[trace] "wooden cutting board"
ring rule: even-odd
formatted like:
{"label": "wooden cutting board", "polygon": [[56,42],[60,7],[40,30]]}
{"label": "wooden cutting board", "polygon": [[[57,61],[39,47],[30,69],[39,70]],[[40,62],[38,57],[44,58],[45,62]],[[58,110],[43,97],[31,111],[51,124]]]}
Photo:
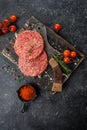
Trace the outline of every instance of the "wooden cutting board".
{"label": "wooden cutting board", "polygon": [[[53,55],[57,54],[60,55],[63,51],[64,49],[68,49],[76,51],[78,55],[76,62],[76,64],[72,63],[70,66],[70,67],[72,71],[72,72],[66,75],[67,74],[62,74],[64,75],[63,79],[63,83],[67,81],[67,80],[75,69],[76,69],[83,60],[84,58],[84,54],[83,54],[67,41],[59,35],[57,34],[51,29],[42,23],[34,17],[33,16],[27,20],[24,25],[20,30],[18,33],[22,32],[21,31],[29,29],[38,31],[43,37],[45,42],[45,49],[48,55],[48,61]],[[52,86],[53,82],[53,71],[50,65],[48,65],[48,67],[45,72],[40,75],[36,77],[31,77],[35,79],[36,83],[37,84],[42,87],[46,89],[51,91]],[[18,67],[17,60],[18,58],[14,51],[13,46],[10,44],[9,43],[6,49],[5,47],[2,51],[2,54],[9,60],[13,63],[17,65]],[[13,40],[15,37],[14,35],[14,37]]]}

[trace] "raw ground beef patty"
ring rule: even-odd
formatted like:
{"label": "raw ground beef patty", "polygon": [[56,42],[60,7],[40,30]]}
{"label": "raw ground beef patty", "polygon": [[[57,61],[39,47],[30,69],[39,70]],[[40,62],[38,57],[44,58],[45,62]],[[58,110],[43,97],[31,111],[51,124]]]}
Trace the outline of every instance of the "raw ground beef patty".
{"label": "raw ground beef patty", "polygon": [[48,64],[47,55],[45,51],[43,51],[43,52],[40,56],[35,59],[31,60],[29,60],[22,56],[20,56],[18,60],[19,68],[24,75],[27,76],[36,76],[40,74],[44,71],[46,70],[44,69],[46,69]]}
{"label": "raw ground beef patty", "polygon": [[44,48],[44,41],[42,37],[38,32],[31,30],[26,30],[24,31],[19,34],[18,35],[15,42],[14,47],[14,49],[16,53],[19,57],[22,55],[24,55],[26,59],[28,58],[30,60],[37,58],[42,52]]}

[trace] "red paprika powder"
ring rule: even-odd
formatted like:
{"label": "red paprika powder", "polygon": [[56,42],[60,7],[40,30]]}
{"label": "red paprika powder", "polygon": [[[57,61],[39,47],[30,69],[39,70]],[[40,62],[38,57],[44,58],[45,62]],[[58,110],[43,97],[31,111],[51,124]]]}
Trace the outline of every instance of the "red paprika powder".
{"label": "red paprika powder", "polygon": [[34,98],[36,94],[35,89],[30,85],[25,85],[19,89],[19,95],[22,100],[27,101],[34,99]]}

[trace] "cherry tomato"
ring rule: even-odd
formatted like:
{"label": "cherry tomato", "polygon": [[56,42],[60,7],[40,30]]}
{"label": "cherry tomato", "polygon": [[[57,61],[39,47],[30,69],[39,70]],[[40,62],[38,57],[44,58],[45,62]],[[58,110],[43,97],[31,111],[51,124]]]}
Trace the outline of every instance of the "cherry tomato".
{"label": "cherry tomato", "polygon": [[11,25],[9,28],[10,32],[15,32],[17,29],[18,28],[14,25]]}
{"label": "cherry tomato", "polygon": [[70,58],[68,57],[64,57],[64,61],[66,64],[70,63]]}
{"label": "cherry tomato", "polygon": [[2,22],[1,24],[0,22],[0,28],[4,27],[3,26]]}
{"label": "cherry tomato", "polygon": [[77,52],[75,51],[71,51],[70,57],[71,55],[72,58],[76,58],[77,54]]}
{"label": "cherry tomato", "polygon": [[63,53],[64,57],[69,57],[71,53],[70,50],[64,50]]}
{"label": "cherry tomato", "polygon": [[9,32],[7,31],[9,31],[7,26],[4,26],[2,29],[2,33],[5,34]]}
{"label": "cherry tomato", "polygon": [[53,25],[55,26],[53,27],[55,31],[59,31],[61,29],[61,25],[57,23]]}
{"label": "cherry tomato", "polygon": [[7,26],[10,25],[10,21],[8,19],[4,19],[3,22],[3,24]]}
{"label": "cherry tomato", "polygon": [[16,22],[17,20],[17,16],[13,15],[12,15],[8,18],[10,18],[11,22]]}

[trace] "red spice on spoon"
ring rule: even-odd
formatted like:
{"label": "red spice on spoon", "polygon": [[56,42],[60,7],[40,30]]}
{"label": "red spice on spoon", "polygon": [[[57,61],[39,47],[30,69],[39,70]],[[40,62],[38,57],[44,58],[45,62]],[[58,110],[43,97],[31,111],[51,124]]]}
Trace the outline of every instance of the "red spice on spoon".
{"label": "red spice on spoon", "polygon": [[24,113],[26,111],[28,104],[29,101],[33,100],[36,96],[36,92],[32,85],[24,85],[22,86],[21,86],[17,92],[19,97],[21,100],[22,101],[24,102],[22,107],[21,112]]}
{"label": "red spice on spoon", "polygon": [[29,101],[35,98],[36,93],[34,88],[30,85],[26,85],[22,86],[19,90],[19,95],[21,99],[25,101]]}
{"label": "red spice on spoon", "polygon": [[36,92],[34,88],[30,85],[24,85],[18,90],[18,94],[21,99],[21,100],[25,101],[29,101],[34,99],[36,95]]}

